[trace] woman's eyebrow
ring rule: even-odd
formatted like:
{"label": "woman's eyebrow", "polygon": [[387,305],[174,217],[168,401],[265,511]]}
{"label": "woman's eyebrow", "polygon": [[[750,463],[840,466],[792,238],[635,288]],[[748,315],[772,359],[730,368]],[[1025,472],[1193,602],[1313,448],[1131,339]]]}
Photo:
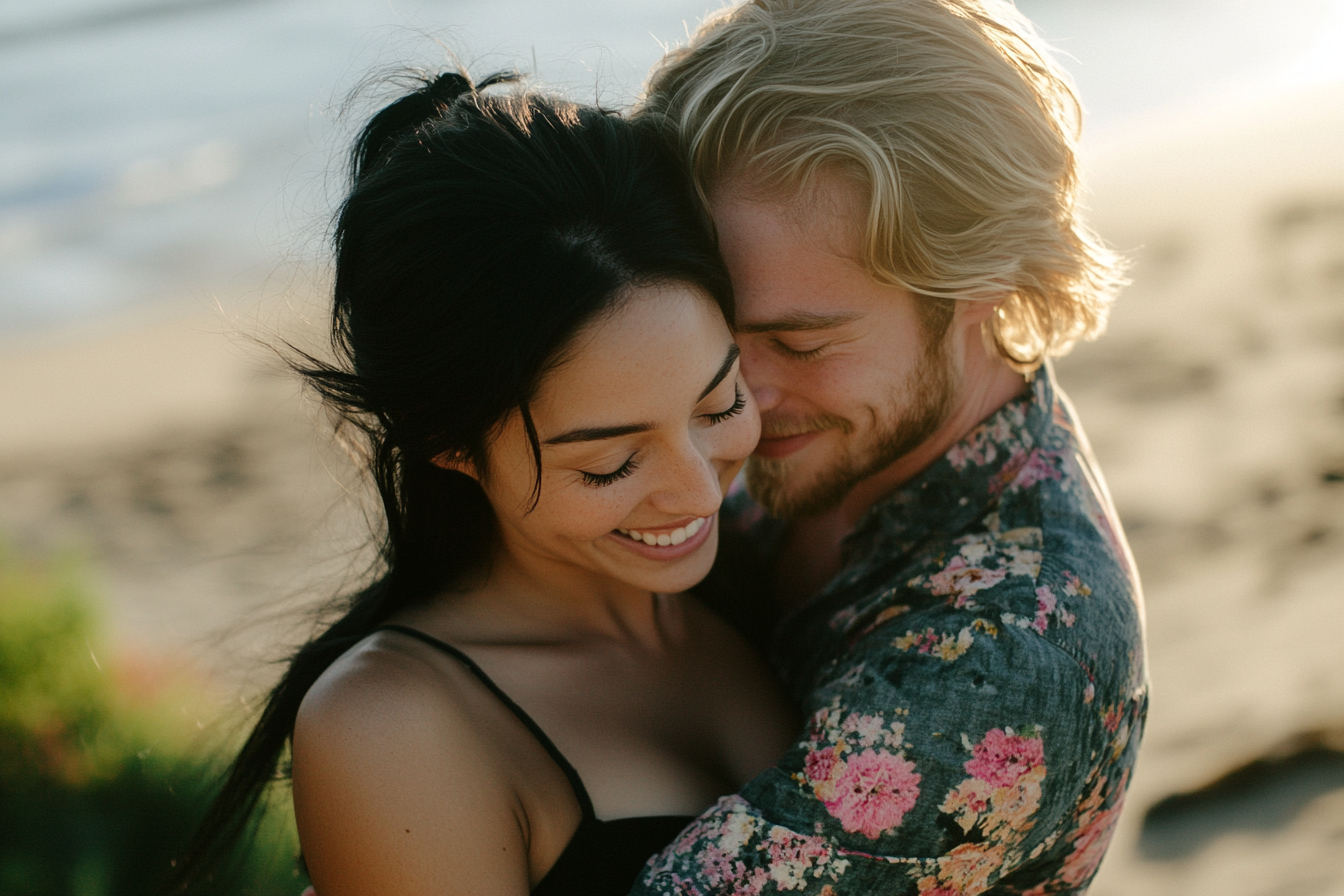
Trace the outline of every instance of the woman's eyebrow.
{"label": "woman's eyebrow", "polygon": [[[647,423],[640,423],[605,427],[592,427],[578,428],[547,439],[542,443],[546,445],[557,445],[609,439],[652,430],[654,425]],[[740,353],[740,348],[734,342],[729,348],[722,365],[698,399],[702,400],[712,392],[723,380],[731,370]]]}
{"label": "woman's eyebrow", "polygon": [[732,368],[740,353],[740,348],[736,343],[732,343],[721,366],[709,384],[700,395],[698,400],[702,400],[712,392],[723,380]]}

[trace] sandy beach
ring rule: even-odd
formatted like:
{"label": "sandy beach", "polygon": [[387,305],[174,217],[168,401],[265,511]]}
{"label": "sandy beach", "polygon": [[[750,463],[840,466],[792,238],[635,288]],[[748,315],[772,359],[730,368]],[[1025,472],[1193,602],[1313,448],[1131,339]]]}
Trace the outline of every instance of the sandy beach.
{"label": "sandy beach", "polygon": [[[1088,150],[1093,223],[1106,239],[1134,257],[1133,282],[1116,306],[1109,334],[1057,363],[1059,378],[1080,411],[1127,528],[1146,586],[1153,692],[1149,729],[1121,831],[1092,891],[1095,896],[1244,896],[1344,894],[1344,575],[1344,86],[1333,84],[1185,115],[1159,116]],[[271,672],[260,664],[306,628],[305,610],[352,579],[366,561],[362,491],[324,418],[254,337],[320,340],[322,328],[302,311],[320,300],[323,279],[315,274],[281,290],[246,287],[128,313],[111,324],[41,331],[0,343],[0,534],[26,552],[78,551],[108,604],[111,632],[126,650],[189,656],[234,693],[254,691]]]}

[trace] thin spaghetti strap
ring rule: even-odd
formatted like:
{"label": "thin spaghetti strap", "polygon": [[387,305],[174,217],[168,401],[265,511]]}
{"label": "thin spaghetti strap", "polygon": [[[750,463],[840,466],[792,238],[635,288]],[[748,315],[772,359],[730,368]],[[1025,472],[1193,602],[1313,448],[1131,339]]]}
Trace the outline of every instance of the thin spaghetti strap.
{"label": "thin spaghetti strap", "polygon": [[585,819],[596,819],[595,812],[589,795],[577,771],[535,721],[514,701],[468,656],[457,648],[417,629],[402,624],[387,624],[374,628],[374,632],[386,630],[399,632],[417,639],[435,648],[459,661],[506,706],[533,735],[566,775],[579,802]]}

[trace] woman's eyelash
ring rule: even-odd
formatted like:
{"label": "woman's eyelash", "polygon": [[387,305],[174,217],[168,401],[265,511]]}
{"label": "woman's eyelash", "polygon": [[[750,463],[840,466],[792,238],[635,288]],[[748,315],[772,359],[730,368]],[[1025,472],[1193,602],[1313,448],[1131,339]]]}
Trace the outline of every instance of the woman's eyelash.
{"label": "woman's eyelash", "polygon": [[584,484],[595,487],[601,487],[610,485],[631,475],[638,466],[634,455],[630,456],[620,468],[609,473],[593,473],[585,471],[579,471]]}
{"label": "woman's eyelash", "polygon": [[[621,467],[609,473],[594,473],[586,471],[578,471],[584,484],[595,487],[608,486],[631,475],[638,467],[635,455],[631,455]],[[711,425],[715,425],[742,413],[746,404],[746,396],[739,385],[735,384],[735,401],[729,408],[722,412],[704,415]]]}
{"label": "woman's eyelash", "polygon": [[710,425],[715,425],[733,417],[739,414],[745,408],[746,400],[746,396],[742,391],[740,386],[735,384],[735,400],[732,406],[724,411],[717,413],[705,415],[705,418],[709,421]]}

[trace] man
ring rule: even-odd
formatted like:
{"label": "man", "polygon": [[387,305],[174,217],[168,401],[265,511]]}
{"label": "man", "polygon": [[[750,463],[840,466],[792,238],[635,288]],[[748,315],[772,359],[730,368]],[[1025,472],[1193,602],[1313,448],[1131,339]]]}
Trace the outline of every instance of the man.
{"label": "man", "polygon": [[1065,80],[1012,7],[993,0],[756,0],[714,17],[655,71],[641,113],[676,135],[715,224],[736,290],[743,371],[763,411],[764,437],[747,470],[747,488],[768,517],[740,498],[734,519],[767,555],[773,594],[786,615],[772,641],[778,665],[808,715],[806,730],[781,763],[718,804],[651,863],[636,892],[664,894],[1053,894],[1085,891],[1108,844],[1133,766],[1146,707],[1141,598],[1132,560],[1085,438],[1045,359],[1099,333],[1119,278],[1117,263],[1079,220],[1074,147],[1077,107]]}

